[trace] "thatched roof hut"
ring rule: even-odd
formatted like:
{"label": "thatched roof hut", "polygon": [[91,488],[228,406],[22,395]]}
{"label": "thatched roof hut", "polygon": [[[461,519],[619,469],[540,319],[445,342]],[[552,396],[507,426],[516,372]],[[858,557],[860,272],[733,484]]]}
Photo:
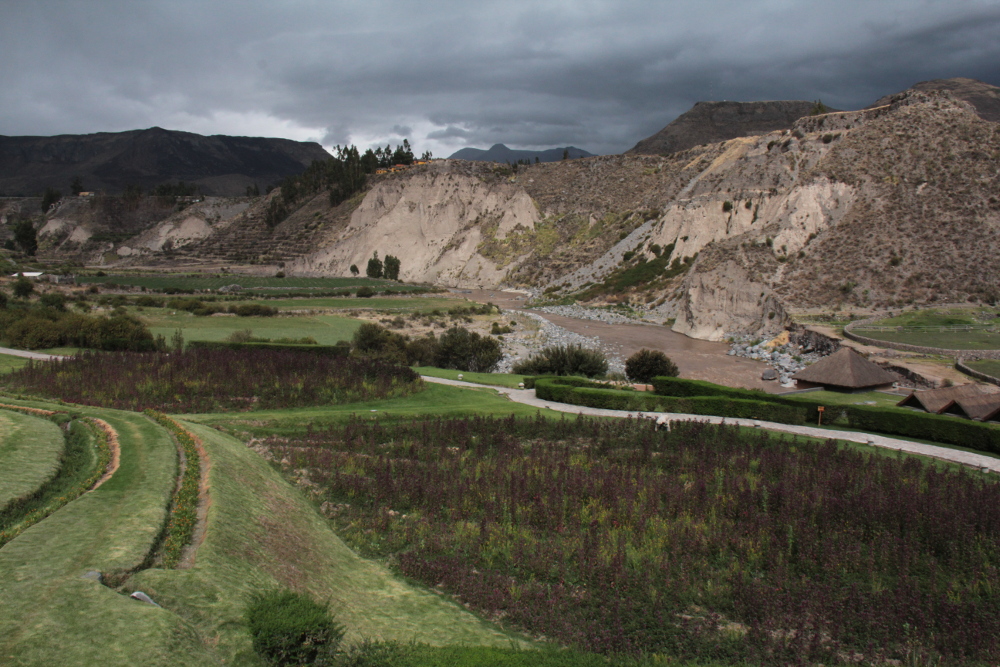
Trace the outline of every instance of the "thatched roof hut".
{"label": "thatched roof hut", "polygon": [[860,391],[891,388],[898,378],[888,371],[869,361],[849,347],[841,347],[838,351],[794,374],[792,378],[798,381],[799,386],[808,387],[822,387],[835,390]]}
{"label": "thatched roof hut", "polygon": [[990,388],[970,383],[962,385],[931,390],[914,392],[898,403],[899,406],[913,407],[937,414],[954,414],[981,421],[996,420],[1000,414],[1000,393]]}

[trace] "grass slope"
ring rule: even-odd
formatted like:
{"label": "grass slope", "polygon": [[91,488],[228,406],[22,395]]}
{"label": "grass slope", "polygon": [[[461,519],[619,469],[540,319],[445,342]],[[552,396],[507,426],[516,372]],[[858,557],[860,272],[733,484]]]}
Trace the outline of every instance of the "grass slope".
{"label": "grass slope", "polygon": [[[162,526],[177,470],[175,446],[164,430],[143,416],[119,411],[88,409],[85,414],[106,420],[118,431],[121,448],[120,467],[114,476],[93,492],[87,493],[29,529],[0,549],[0,663],[16,665],[83,664],[122,665],[175,665],[181,655],[185,665],[209,664],[208,655],[189,628],[173,613],[132,600],[82,575],[92,570],[110,573],[136,568],[144,561]],[[45,403],[29,403],[34,407],[59,408]]]}
{"label": "grass slope", "polygon": [[341,541],[310,503],[259,456],[236,439],[204,426],[184,423],[203,442],[212,465],[210,475],[211,503],[205,540],[199,547],[193,568],[182,570],[146,570],[134,576],[127,585],[142,590],[192,624],[203,637],[212,638],[218,658],[229,664],[256,664],[240,617],[249,594],[262,588],[281,586],[305,592],[319,600],[330,601],[338,620],[348,628],[347,641],[370,637],[407,642],[413,640],[427,644],[509,645],[511,639],[454,604],[430,592],[405,583],[379,564],[360,558]]}
{"label": "grass slope", "polygon": [[65,443],[62,432],[56,424],[45,419],[6,410],[0,410],[0,511],[12,500],[23,497],[37,490],[57,473]]}
{"label": "grass slope", "polygon": [[17,356],[4,354],[0,354],[0,374],[7,373],[25,366],[30,361],[26,358]]}

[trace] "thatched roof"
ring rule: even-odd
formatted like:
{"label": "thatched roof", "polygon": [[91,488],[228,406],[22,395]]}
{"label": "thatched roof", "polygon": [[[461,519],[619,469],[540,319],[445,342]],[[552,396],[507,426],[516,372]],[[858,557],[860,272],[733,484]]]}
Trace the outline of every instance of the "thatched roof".
{"label": "thatched roof", "polygon": [[913,392],[897,405],[920,408],[933,413],[947,413],[956,414],[983,421],[995,419],[1000,412],[1000,394],[993,388],[969,383],[962,385],[925,391]]}
{"label": "thatched roof", "polygon": [[841,347],[838,351],[794,374],[792,378],[806,382],[842,388],[857,389],[891,384],[897,380],[896,376],[866,359],[848,347]]}

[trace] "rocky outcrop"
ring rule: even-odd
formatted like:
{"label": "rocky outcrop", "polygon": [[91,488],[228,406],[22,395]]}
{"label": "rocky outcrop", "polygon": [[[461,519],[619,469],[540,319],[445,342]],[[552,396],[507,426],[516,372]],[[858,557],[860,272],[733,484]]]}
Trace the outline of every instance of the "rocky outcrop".
{"label": "rocky outcrop", "polygon": [[708,271],[700,271],[695,267],[684,285],[685,299],[678,311],[672,330],[696,338],[715,341],[723,340],[730,334],[780,330],[788,321],[788,317],[779,299],[768,286],[751,278],[747,271],[734,261],[727,261]]}
{"label": "rocky outcrop", "polygon": [[[979,117],[985,120],[993,122],[1000,122],[1000,88],[971,78],[952,78],[948,79],[938,79],[917,83],[908,90],[925,92],[936,91],[947,91],[956,98],[964,101],[972,105]],[[883,97],[874,103],[873,107],[888,105],[906,95],[908,91]]]}
{"label": "rocky outcrop", "polygon": [[796,120],[817,110],[817,103],[804,101],[774,101],[746,102],[716,101],[696,103],[692,109],[677,118],[657,133],[637,143],[628,153],[654,155],[675,153],[704,144],[718,143],[739,137],[754,136],[791,128]]}
{"label": "rocky outcrop", "polygon": [[374,253],[394,255],[402,260],[400,279],[476,289],[494,287],[503,283],[507,270],[477,251],[486,238],[503,239],[514,230],[532,230],[541,217],[533,201],[522,188],[502,180],[483,180],[444,163],[406,178],[384,179],[371,189],[352,215],[346,228],[320,249],[293,262],[289,267],[293,273],[305,275],[346,275],[351,264],[363,269]]}

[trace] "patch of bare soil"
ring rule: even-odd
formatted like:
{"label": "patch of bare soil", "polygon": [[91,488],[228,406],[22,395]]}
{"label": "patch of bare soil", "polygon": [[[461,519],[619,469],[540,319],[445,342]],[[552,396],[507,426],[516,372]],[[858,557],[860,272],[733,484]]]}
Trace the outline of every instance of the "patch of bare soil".
{"label": "patch of bare soil", "polygon": [[93,418],[90,421],[104,432],[107,436],[111,459],[104,473],[91,488],[90,491],[94,491],[98,488],[105,482],[112,477],[119,467],[120,461],[120,448],[118,434],[111,425],[100,419]]}
{"label": "patch of bare soil", "polygon": [[[617,348],[622,358],[626,358],[643,348],[662,351],[678,365],[681,377],[706,381],[728,386],[763,390],[773,394],[782,389],[777,383],[760,380],[761,374],[769,367],[762,362],[728,355],[729,344],[692,339],[662,326],[639,324],[613,324],[572,318],[545,313],[543,317],[556,325],[581,335],[600,338],[603,342]],[[462,294],[472,300],[493,303],[506,310],[524,310],[524,294],[494,290],[471,290]]]}

